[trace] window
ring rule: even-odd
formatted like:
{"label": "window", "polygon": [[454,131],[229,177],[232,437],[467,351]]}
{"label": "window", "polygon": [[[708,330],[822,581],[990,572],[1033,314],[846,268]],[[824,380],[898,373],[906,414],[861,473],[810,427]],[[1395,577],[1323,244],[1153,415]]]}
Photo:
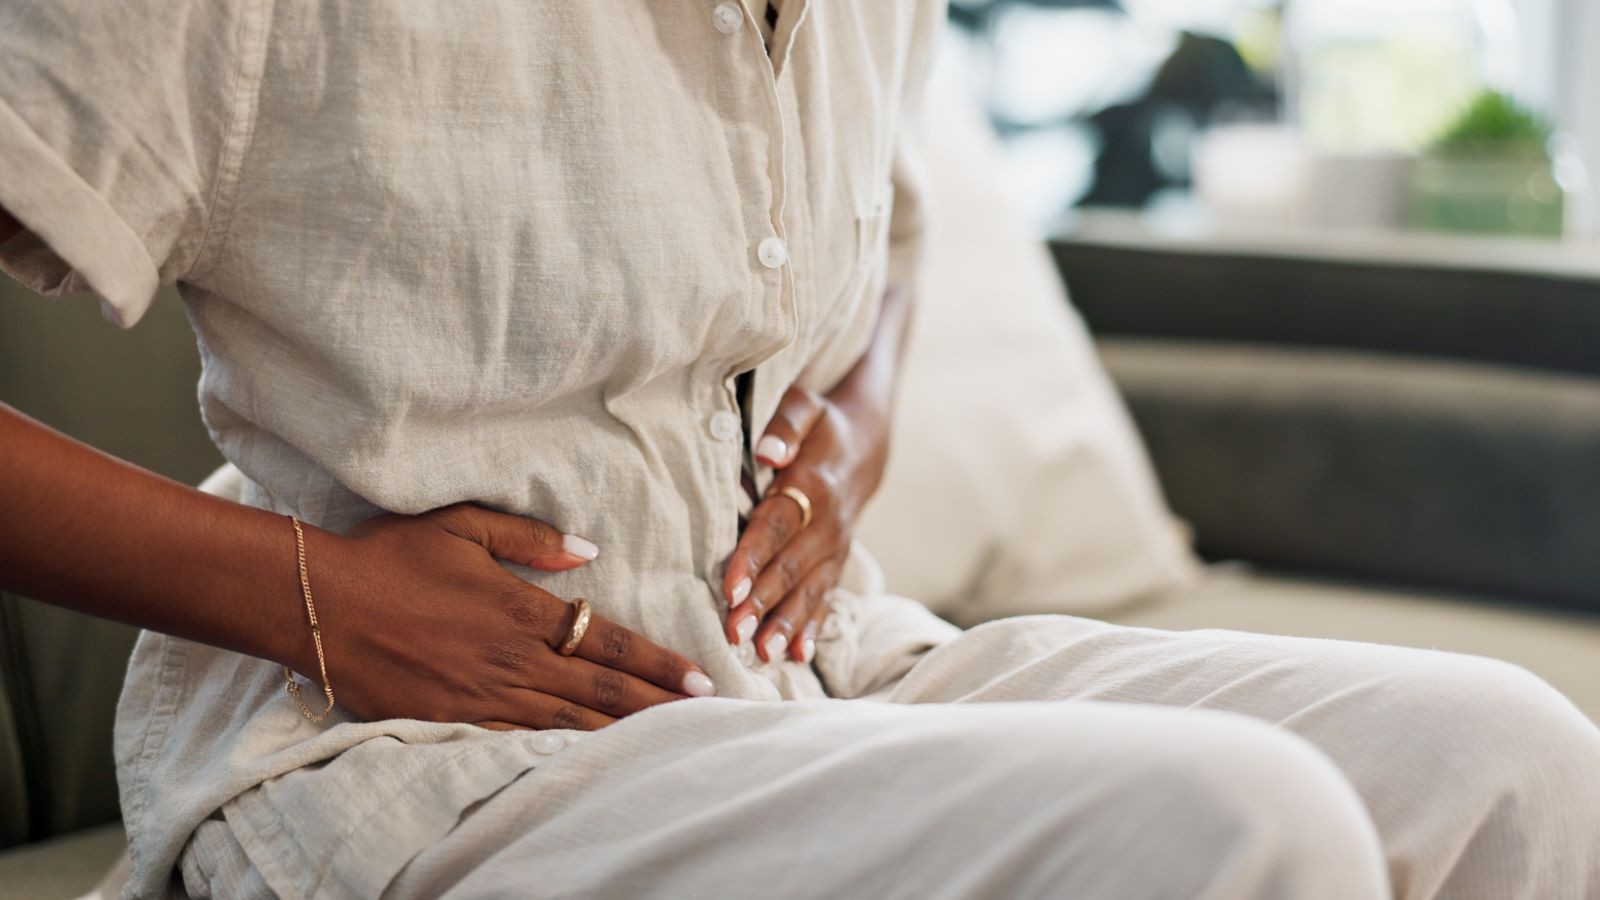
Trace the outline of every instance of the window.
{"label": "window", "polygon": [[[1027,0],[956,0],[951,10],[958,65],[990,113],[1008,153],[1016,203],[1046,229],[1076,206],[1144,208],[1193,201],[1201,147],[1208,135],[1232,126],[1262,125],[1257,134],[1241,127],[1228,147],[1232,159],[1254,146],[1255,159],[1288,159],[1283,124],[1311,155],[1411,157],[1423,152],[1485,87],[1503,91],[1556,123],[1568,139],[1554,167],[1557,181],[1574,189],[1566,203],[1590,207],[1572,223],[1598,222],[1592,194],[1580,191],[1583,169],[1600,174],[1600,54],[1582,52],[1600,45],[1600,5],[1588,0]],[[1385,178],[1390,194],[1402,188],[1401,176],[1374,166],[1374,178]]]}

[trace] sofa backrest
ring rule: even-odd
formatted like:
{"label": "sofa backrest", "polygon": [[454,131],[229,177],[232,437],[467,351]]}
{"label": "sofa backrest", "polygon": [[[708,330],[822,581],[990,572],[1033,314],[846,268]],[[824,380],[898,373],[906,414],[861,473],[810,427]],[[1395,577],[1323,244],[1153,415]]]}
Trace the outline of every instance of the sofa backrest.
{"label": "sofa backrest", "polygon": [[1113,246],[1081,238],[1058,241],[1053,249],[1073,296],[1139,424],[1173,509],[1193,525],[1202,554],[1318,572],[1469,592],[1504,601],[1548,604],[1600,611],[1600,572],[1592,549],[1600,544],[1600,278],[1583,274],[1527,274],[1500,268],[1205,252],[1161,246]]}

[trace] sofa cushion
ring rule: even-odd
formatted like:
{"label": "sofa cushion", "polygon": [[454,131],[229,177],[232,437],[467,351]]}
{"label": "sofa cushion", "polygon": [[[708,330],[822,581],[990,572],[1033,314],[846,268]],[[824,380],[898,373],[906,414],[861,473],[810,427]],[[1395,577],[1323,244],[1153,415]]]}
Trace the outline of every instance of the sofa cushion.
{"label": "sofa cushion", "polygon": [[1600,610],[1600,570],[1593,552],[1600,542],[1600,378],[1369,353],[1178,341],[1115,339],[1102,341],[1103,352],[1141,427],[1175,508],[1196,527],[1200,549],[1209,556],[1360,577]]}
{"label": "sofa cushion", "polygon": [[[58,900],[85,895],[110,876],[125,848],[124,832],[120,824],[113,823],[9,850],[0,853],[0,893],[8,900]],[[107,899],[119,895],[115,890],[105,894]]]}
{"label": "sofa cushion", "polygon": [[1120,612],[1113,619],[1123,624],[1174,630],[1217,628],[1298,636],[1383,643],[1473,654],[1503,659],[1529,669],[1550,682],[1595,721],[1600,722],[1600,619],[1568,613],[1510,609],[1484,598],[1440,592],[1412,591],[1354,581],[1338,581],[1278,570],[1253,570],[1238,565],[1213,568],[1197,585]]}

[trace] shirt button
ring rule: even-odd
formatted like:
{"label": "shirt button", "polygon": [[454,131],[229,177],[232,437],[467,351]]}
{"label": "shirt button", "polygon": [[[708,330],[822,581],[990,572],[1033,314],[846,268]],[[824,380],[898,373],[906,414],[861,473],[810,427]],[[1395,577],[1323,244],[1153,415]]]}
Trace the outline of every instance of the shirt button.
{"label": "shirt button", "polygon": [[565,742],[560,734],[548,731],[539,731],[534,734],[532,739],[534,751],[544,755],[554,754],[564,748]]}
{"label": "shirt button", "polygon": [[789,255],[786,242],[775,235],[762,240],[758,246],[758,259],[764,267],[775,269],[781,267],[788,261]]}
{"label": "shirt button", "polygon": [[740,428],[740,420],[738,416],[731,412],[723,410],[715,413],[709,418],[709,430],[713,438],[720,441],[731,441],[739,436]]}
{"label": "shirt button", "polygon": [[723,34],[731,34],[736,32],[744,25],[744,17],[743,13],[737,4],[725,2],[718,5],[714,10],[712,16],[714,27]]}

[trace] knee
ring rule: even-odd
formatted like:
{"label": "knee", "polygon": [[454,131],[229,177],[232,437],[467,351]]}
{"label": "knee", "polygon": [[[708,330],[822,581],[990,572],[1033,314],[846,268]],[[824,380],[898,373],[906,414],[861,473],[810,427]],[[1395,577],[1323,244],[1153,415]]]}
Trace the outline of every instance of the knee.
{"label": "knee", "polygon": [[1484,657],[1430,653],[1428,661],[1409,674],[1402,674],[1379,699],[1388,728],[1387,743],[1414,743],[1437,773],[1453,773],[1461,783],[1494,793],[1534,815],[1550,808],[1519,802],[1526,800],[1600,796],[1600,731],[1564,696],[1539,677],[1520,666]]}
{"label": "knee", "polygon": [[[1035,733],[1008,745],[1003,765],[1020,783],[1032,784],[1036,804],[1041,783],[1065,799],[1047,827],[1060,847],[1072,849],[1057,856],[1054,887],[1066,895],[1136,897],[1196,896],[1326,898],[1354,899],[1386,896],[1383,857],[1377,834],[1355,789],[1324,754],[1291,733],[1242,717],[1223,713],[1165,710],[1156,717],[1131,719],[1127,724],[1144,732],[1138,741],[1114,741],[1104,749],[1105,758],[1091,766],[1093,783],[1075,783],[1062,775],[1061,757],[1067,753],[1080,754],[1088,735],[1072,731]],[[1084,883],[1084,871],[1096,870],[1103,881]],[[1021,843],[1037,847],[1039,835]]]}
{"label": "knee", "polygon": [[1322,752],[1290,732],[1251,721],[1209,727],[1205,736],[1188,743],[1181,757],[1170,757],[1150,767],[1150,795],[1164,804],[1169,816],[1179,807],[1189,806],[1190,826],[1168,836],[1179,843],[1198,833],[1206,836],[1198,849],[1217,862],[1203,895],[1254,897],[1378,897],[1386,894],[1383,855],[1377,832],[1355,788]]}

